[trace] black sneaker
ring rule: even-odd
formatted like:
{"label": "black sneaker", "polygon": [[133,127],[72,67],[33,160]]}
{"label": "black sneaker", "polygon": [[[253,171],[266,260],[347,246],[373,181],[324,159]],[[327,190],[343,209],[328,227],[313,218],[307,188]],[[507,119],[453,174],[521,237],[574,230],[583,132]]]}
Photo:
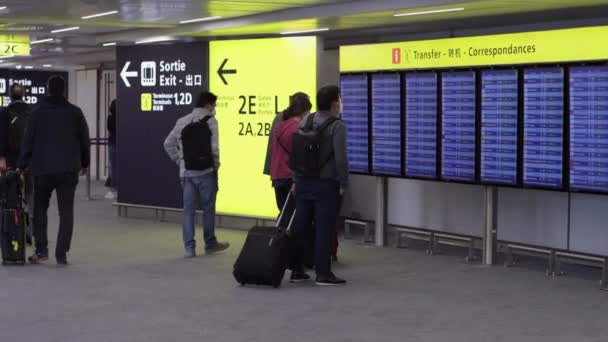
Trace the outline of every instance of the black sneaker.
{"label": "black sneaker", "polygon": [[207,254],[210,254],[220,252],[225,250],[229,248],[231,244],[222,242],[217,242],[217,243],[209,247],[206,247],[205,250]]}
{"label": "black sneaker", "polygon": [[49,255],[36,253],[29,257],[28,256],[28,261],[33,264],[36,264],[40,262],[46,261],[48,260],[48,256]]}
{"label": "black sneaker", "polygon": [[65,267],[69,264],[67,260],[67,257],[57,257],[56,259],[57,267]]}
{"label": "black sneaker", "polygon": [[337,286],[344,285],[346,284],[346,280],[341,279],[337,277],[332,273],[330,273],[330,274],[326,276],[322,276],[318,275],[316,279],[316,285],[321,286]]}
{"label": "black sneaker", "polygon": [[290,282],[291,283],[298,283],[307,281],[311,279],[309,275],[307,273],[303,272],[295,272],[295,271],[291,273]]}

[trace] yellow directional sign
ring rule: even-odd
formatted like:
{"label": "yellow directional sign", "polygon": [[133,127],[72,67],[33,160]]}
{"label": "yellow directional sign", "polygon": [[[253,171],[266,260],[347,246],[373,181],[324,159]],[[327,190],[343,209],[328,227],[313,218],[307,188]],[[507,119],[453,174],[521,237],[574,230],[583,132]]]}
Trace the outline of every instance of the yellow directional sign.
{"label": "yellow directional sign", "polygon": [[29,35],[19,35],[5,34],[0,36],[0,56],[30,56],[30,40]]}
{"label": "yellow directional sign", "polygon": [[210,88],[218,97],[216,112],[219,128],[221,167],[217,208],[218,212],[237,215],[264,217],[276,217],[278,211],[270,178],[262,173],[271,125],[277,112],[285,109],[289,103],[289,96],[299,91],[309,94],[314,103],[316,91],[317,59],[317,42],[315,37],[291,37],[287,38],[223,41],[214,41],[210,43]]}
{"label": "yellow directional sign", "polygon": [[581,28],[469,37],[379,44],[346,46],[340,48],[340,68],[342,72],[385,70],[429,69],[435,68],[504,65],[604,60],[608,59],[608,44],[603,44],[608,34],[608,26]]}

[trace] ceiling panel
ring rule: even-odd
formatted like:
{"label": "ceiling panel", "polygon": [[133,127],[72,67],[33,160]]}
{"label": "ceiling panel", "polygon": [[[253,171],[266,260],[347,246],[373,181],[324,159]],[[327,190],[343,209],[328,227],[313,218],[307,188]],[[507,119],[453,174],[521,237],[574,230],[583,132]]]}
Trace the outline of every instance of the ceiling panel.
{"label": "ceiling panel", "polygon": [[[533,14],[533,20],[550,21],[558,10],[562,18],[570,13],[581,14],[581,9],[590,8],[579,19],[604,15],[608,20],[608,0],[483,0],[471,1],[449,0],[367,0],[132,0],[2,0],[0,4],[9,8],[0,12],[0,32],[21,33],[30,33],[33,40],[53,37],[56,41],[33,46],[31,58],[17,58],[17,60],[32,60],[50,58],[67,54],[102,52],[109,50],[100,46],[102,42],[115,41],[124,44],[131,44],[138,39],[168,35],[177,35],[185,39],[192,37],[204,39],[257,36],[273,36],[285,31],[298,31],[329,27],[330,32],[324,34],[331,38],[358,32],[369,36],[368,32],[394,28],[408,32],[450,29],[456,27],[466,27],[467,23],[479,22],[483,18],[499,18],[502,25],[513,25],[516,20],[509,23],[509,19],[528,14]],[[429,11],[463,6],[465,11],[402,17],[393,17],[396,13]],[[180,25],[179,21],[210,16],[222,16],[220,20],[199,25]],[[81,20],[82,16],[118,9],[118,14],[90,20]],[[79,25],[81,30],[51,35],[50,30]]]}
{"label": "ceiling panel", "polygon": [[[397,10],[332,17],[325,17],[321,15],[316,18],[276,22],[197,32],[189,32],[184,35],[205,37],[226,36],[238,36],[276,34],[286,31],[295,31],[328,28],[332,30],[344,30],[371,27],[414,25],[418,23],[451,20],[464,20],[481,17],[546,11],[558,9],[579,8],[602,5],[608,5],[608,0],[580,0],[576,2],[568,0],[503,0],[501,1],[485,1],[465,2],[447,7],[424,7],[406,10]],[[432,11],[463,6],[463,11],[399,17],[395,17],[393,14]]]}

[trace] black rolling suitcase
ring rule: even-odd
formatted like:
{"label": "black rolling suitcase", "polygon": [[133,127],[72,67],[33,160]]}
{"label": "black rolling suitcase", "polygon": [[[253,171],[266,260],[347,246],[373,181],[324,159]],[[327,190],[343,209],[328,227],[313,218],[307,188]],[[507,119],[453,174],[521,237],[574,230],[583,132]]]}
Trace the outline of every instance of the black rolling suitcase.
{"label": "black rolling suitcase", "polygon": [[286,269],[288,265],[289,253],[289,245],[288,230],[290,229],[295,213],[293,206],[293,200],[290,194],[282,211],[275,227],[263,227],[257,226],[252,228],[249,232],[246,241],[234,266],[233,274],[237,282],[243,285],[247,284],[272,286],[276,288],[280,287]]}
{"label": "black rolling suitcase", "polygon": [[0,246],[2,254],[2,265],[13,264],[24,265],[26,261],[26,229],[25,214],[23,208],[23,197],[22,192],[23,186],[20,175],[15,172],[10,172],[0,177]]}

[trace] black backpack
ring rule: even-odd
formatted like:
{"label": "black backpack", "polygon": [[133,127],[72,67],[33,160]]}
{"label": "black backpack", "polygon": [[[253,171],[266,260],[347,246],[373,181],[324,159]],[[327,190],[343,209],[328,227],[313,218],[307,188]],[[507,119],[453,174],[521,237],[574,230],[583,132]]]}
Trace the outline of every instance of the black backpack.
{"label": "black backpack", "polygon": [[15,108],[9,106],[8,110],[10,115],[9,147],[9,151],[10,151],[18,156],[20,149],[30,118],[30,111],[28,106],[22,113],[16,112]]}
{"label": "black backpack", "polygon": [[321,170],[330,159],[333,153],[329,155],[325,161],[321,161],[320,149],[323,138],[323,131],[338,119],[334,118],[330,118],[317,128],[313,129],[313,121],[316,114],[311,114],[307,119],[306,124],[297,131],[293,136],[292,149],[289,162],[291,170],[299,176],[320,178]]}
{"label": "black backpack", "polygon": [[186,170],[205,170],[214,167],[214,158],[213,160],[211,141],[212,133],[207,122],[212,116],[208,116],[199,121],[193,121],[184,127],[181,133],[182,149]]}

